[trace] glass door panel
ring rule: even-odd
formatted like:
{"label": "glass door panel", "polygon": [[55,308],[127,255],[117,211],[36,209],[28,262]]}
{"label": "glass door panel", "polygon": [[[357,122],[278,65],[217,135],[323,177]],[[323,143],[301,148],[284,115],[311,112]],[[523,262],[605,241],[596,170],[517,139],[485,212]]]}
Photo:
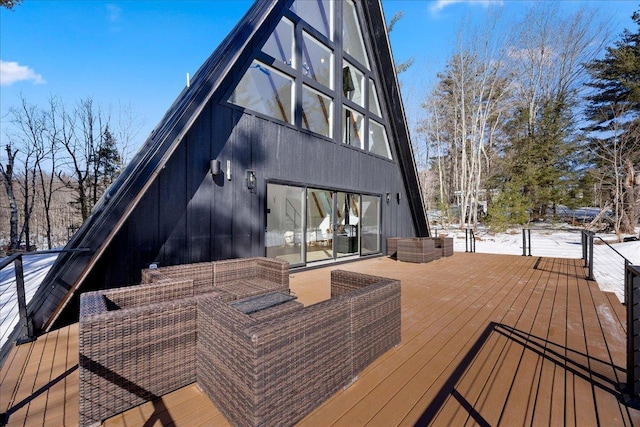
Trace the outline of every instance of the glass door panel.
{"label": "glass door panel", "polygon": [[304,263],[303,224],[305,209],[305,188],[283,185],[267,184],[267,211],[265,240],[267,257],[280,259],[288,261],[292,265],[300,265]]}
{"label": "glass door panel", "polygon": [[331,191],[309,188],[307,191],[307,220],[305,238],[306,236],[306,248],[307,262],[331,259],[334,257],[333,250],[333,232],[334,224],[333,219],[334,193]]}
{"label": "glass door panel", "polygon": [[337,192],[336,197],[335,218],[336,230],[335,241],[336,257],[348,256],[350,255],[359,254],[360,250],[359,232],[360,224],[360,196],[356,194]]}
{"label": "glass door panel", "polygon": [[381,223],[380,216],[381,198],[378,196],[374,196],[362,195],[361,216],[361,251],[362,255],[366,255],[380,252],[380,247]]}

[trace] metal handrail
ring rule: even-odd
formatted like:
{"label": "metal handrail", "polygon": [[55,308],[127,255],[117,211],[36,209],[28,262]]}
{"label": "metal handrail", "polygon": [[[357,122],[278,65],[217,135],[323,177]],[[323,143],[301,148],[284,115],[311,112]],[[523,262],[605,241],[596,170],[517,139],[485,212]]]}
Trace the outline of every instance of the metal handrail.
{"label": "metal handrail", "polygon": [[[593,272],[594,268],[594,240],[597,239],[603,243],[616,254],[624,260],[625,270],[627,265],[631,265],[631,261],[628,259],[606,241],[591,231],[583,230],[582,234],[583,256],[585,260],[585,267],[588,267],[588,280],[595,280]],[[626,286],[624,292],[624,303],[626,304],[628,298]]]}
{"label": "metal handrail", "polygon": [[60,249],[20,253],[16,253],[0,260],[0,271],[13,263],[14,265],[14,272],[16,283],[16,291],[18,304],[18,308],[20,319],[21,333],[19,337],[16,341],[17,345],[32,341],[36,339],[33,326],[33,319],[28,315],[25,291],[24,275],[23,262],[22,258],[25,256],[32,256],[61,253],[84,252],[90,252],[91,248],[78,248],[76,249]]}

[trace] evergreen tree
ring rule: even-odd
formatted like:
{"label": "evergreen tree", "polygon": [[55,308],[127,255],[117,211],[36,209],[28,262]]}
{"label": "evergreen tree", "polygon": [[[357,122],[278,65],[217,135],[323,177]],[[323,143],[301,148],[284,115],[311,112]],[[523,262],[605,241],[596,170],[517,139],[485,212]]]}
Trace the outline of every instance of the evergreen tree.
{"label": "evergreen tree", "polygon": [[594,90],[588,98],[589,103],[585,113],[590,125],[586,128],[590,136],[590,146],[597,178],[602,183],[600,191],[605,194],[614,213],[616,232],[632,233],[640,215],[640,115],[640,11],[636,11],[632,17],[636,25],[635,33],[626,29],[613,47],[608,47],[604,58],[592,61],[587,66],[592,79],[588,86]]}

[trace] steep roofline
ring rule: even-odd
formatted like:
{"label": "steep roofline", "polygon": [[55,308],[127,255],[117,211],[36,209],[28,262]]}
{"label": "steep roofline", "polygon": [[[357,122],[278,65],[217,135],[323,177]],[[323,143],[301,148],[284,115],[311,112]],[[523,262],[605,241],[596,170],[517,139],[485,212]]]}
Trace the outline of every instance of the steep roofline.
{"label": "steep roofline", "polygon": [[[61,257],[42,283],[54,282],[67,272],[77,267],[78,263],[87,262],[81,272],[70,286],[51,316],[47,319],[42,319],[36,327],[49,330],[81,284],[153,182],[226,76],[255,36],[256,32],[277,8],[279,0],[255,1],[245,15],[193,76],[190,86],[182,91],[128,166],[95,207],[93,213],[67,245],[67,247],[89,247],[92,242],[101,241],[99,247],[95,248],[90,260],[86,261],[86,256],[71,254]],[[45,303],[49,294],[39,289],[32,306],[32,311],[37,312]],[[105,233],[105,224],[115,215],[120,219]],[[105,234],[104,239],[96,238]],[[42,298],[36,300],[40,293]]]}
{"label": "steep roofline", "polygon": [[[417,236],[422,237],[427,237],[431,235],[426,213],[423,197],[417,171],[413,148],[408,127],[398,79],[395,69],[395,64],[388,34],[386,30],[386,23],[381,1],[374,2],[363,0],[362,4],[367,18],[366,20],[369,32],[378,42],[382,41],[386,45],[389,56],[383,55],[381,49],[374,49],[373,55],[375,56],[379,71],[379,78],[387,90],[382,91],[391,111],[398,111],[402,114],[398,116],[393,115],[387,119],[394,134],[399,163],[405,186]],[[371,22],[380,22],[378,26],[371,26]],[[396,99],[397,103],[392,102]]]}

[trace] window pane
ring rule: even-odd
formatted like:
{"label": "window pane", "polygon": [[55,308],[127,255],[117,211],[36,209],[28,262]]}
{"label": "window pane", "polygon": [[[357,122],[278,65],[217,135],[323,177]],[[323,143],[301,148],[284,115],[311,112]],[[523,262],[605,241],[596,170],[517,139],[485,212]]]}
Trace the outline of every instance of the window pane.
{"label": "window pane", "polygon": [[302,63],[303,74],[312,78],[326,87],[332,88],[331,72],[332,68],[332,60],[333,56],[331,50],[309,35],[305,33],[303,36],[302,57],[303,65]]}
{"label": "window pane", "polygon": [[369,151],[375,154],[391,159],[391,154],[385,128],[380,124],[371,120],[369,122]]}
{"label": "window pane", "polygon": [[361,231],[361,254],[366,255],[364,254],[380,253],[380,197],[363,195],[362,200]]}
{"label": "window pane", "polygon": [[307,261],[309,262],[333,258],[333,226],[332,222],[333,200],[333,192],[325,190],[315,189],[308,189],[307,204],[307,224],[306,231],[307,253]]}
{"label": "window pane", "polygon": [[354,2],[350,0],[343,3],[344,7],[343,16],[343,49],[350,55],[359,61],[369,69],[368,57],[366,51]]}
{"label": "window pane", "polygon": [[364,116],[350,109],[343,107],[343,142],[349,145],[355,146],[363,149],[364,123]]}
{"label": "window pane", "polygon": [[305,190],[299,187],[271,184],[267,185],[267,223],[265,240],[267,257],[285,260],[294,265],[303,263],[303,222],[305,218]]}
{"label": "window pane", "polygon": [[292,11],[318,31],[330,39],[332,39],[332,5],[333,2],[329,0],[296,0],[291,7]]}
{"label": "window pane", "polygon": [[294,54],[294,28],[292,22],[283,18],[265,44],[262,50],[273,58],[290,66],[295,67],[293,62]]}
{"label": "window pane", "polygon": [[351,255],[359,253],[359,244],[360,208],[360,196],[356,194],[338,192],[336,195],[336,210],[335,214],[336,232],[335,240],[336,254],[338,257]]}
{"label": "window pane", "polygon": [[332,104],[332,99],[309,88],[304,85],[302,95],[302,126],[303,128],[327,137],[331,137],[331,126],[332,122],[331,118]]}
{"label": "window pane", "polygon": [[230,97],[229,102],[292,124],[292,112],[293,80],[287,76],[266,65],[254,60],[249,68]]}
{"label": "window pane", "polygon": [[371,78],[369,81],[369,110],[378,116],[382,116],[380,105],[378,99],[374,81]]}
{"label": "window pane", "polygon": [[364,106],[364,98],[363,94],[364,80],[364,74],[352,65],[347,62],[344,62],[343,73],[343,92],[346,98],[353,101],[362,106]]}

